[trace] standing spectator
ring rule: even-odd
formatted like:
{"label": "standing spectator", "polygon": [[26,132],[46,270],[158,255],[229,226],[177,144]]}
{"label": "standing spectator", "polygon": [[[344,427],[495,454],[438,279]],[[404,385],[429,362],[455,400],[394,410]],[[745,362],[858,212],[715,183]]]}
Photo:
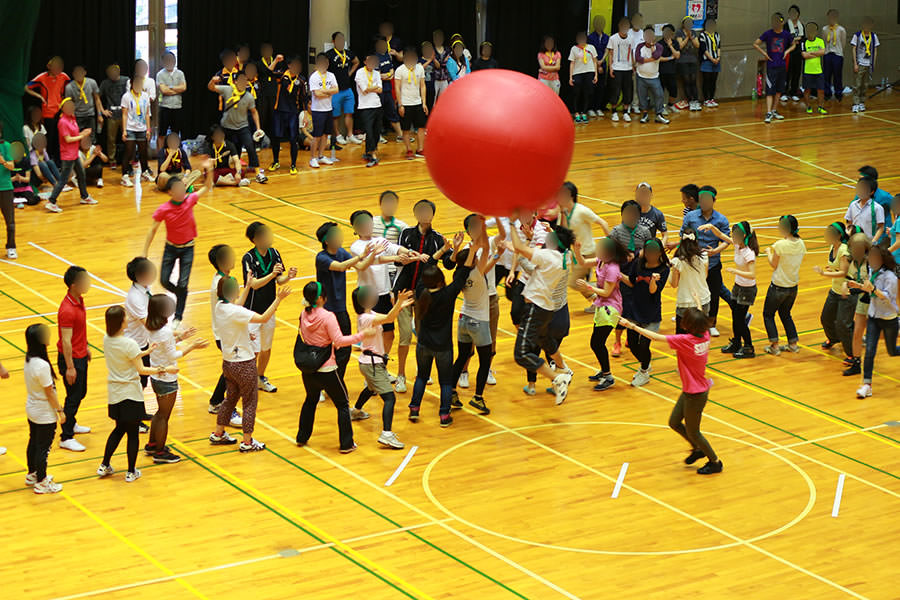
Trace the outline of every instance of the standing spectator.
{"label": "standing spectator", "polygon": [[838,23],[839,11],[832,8],[827,11],[828,25],[825,29],[824,34],[826,45],[826,53],[823,60],[825,84],[824,94],[826,100],[830,100],[833,94],[839,103],[842,99],[844,86],[842,76],[844,60],[843,54],[847,39],[846,29]]}
{"label": "standing spectator", "polygon": [[[332,113],[334,120],[334,132],[338,144],[359,144],[362,142],[354,134],[353,114],[356,100],[354,96],[353,87],[354,77],[360,66],[360,60],[351,50],[345,47],[345,35],[341,32],[334,32],[332,36],[333,48],[325,53],[329,62],[328,71],[332,73],[337,82],[339,91],[331,97]],[[342,115],[345,125],[347,134],[345,136],[340,133],[339,125]]]}
{"label": "standing spectator", "polygon": [[[560,84],[559,73],[561,66],[561,53],[558,51],[554,37],[546,34],[542,39],[541,46],[537,56],[539,67],[538,80],[559,95],[560,91]],[[602,116],[602,110],[600,113],[594,116]]]}
{"label": "standing spectator", "polygon": [[75,118],[80,130],[90,129],[92,133],[90,141],[94,142],[98,139],[99,129],[103,125],[102,106],[98,85],[93,78],[86,77],[86,68],[77,64],[73,69],[73,80],[68,83],[65,88],[65,96],[71,98],[75,108]]}
{"label": "standing spectator", "polygon": [[63,71],[64,63],[62,57],[54,56],[47,62],[47,71],[40,73],[25,85],[25,93],[38,99],[42,105],[42,113],[47,130],[48,142],[48,151],[55,162],[60,163],[58,130],[57,129],[57,118],[64,95],[64,88],[71,78]]}
{"label": "standing spectator", "polygon": [[461,78],[471,72],[470,60],[466,54],[467,52],[464,42],[460,39],[451,42],[451,53],[446,62],[447,71],[451,82]]}
{"label": "standing spectator", "polygon": [[796,49],[788,52],[786,57],[787,61],[787,83],[785,95],[781,97],[782,102],[786,102],[789,96],[793,102],[799,101],[800,85],[803,61],[800,48],[805,36],[805,30],[804,25],[800,20],[800,8],[796,5],[791,5],[788,11],[788,18],[787,25],[788,31],[792,38],[792,43]]}
{"label": "standing spectator", "polygon": [[609,36],[604,31],[606,25],[605,18],[601,15],[595,15],[592,22],[592,32],[588,35],[587,42],[595,48],[598,59],[598,79],[594,88],[592,106],[588,113],[588,117],[593,117],[602,116],[605,100],[605,81],[606,77],[604,67]]}
{"label": "standing spectator", "polygon": [[379,163],[376,153],[381,133],[382,111],[382,80],[377,71],[379,58],[374,53],[365,58],[365,68],[357,70],[355,77],[358,99],[357,111],[365,133],[365,152],[362,158],[367,161],[367,167],[374,167]]}
{"label": "standing spectator", "polygon": [[402,133],[399,121],[399,115],[393,93],[394,62],[392,53],[386,39],[382,36],[378,36],[375,42],[375,50],[378,60],[382,90],[380,94],[383,120],[394,130],[397,142],[401,141]]}
{"label": "standing spectator", "polygon": [[435,74],[441,67],[435,54],[434,48],[430,41],[422,42],[422,55],[419,59],[419,64],[421,64],[424,70],[425,76],[424,76],[426,92],[425,103],[430,112],[434,105],[436,95],[435,86]]}
{"label": "standing spectator", "polygon": [[248,86],[248,79],[246,73],[242,71],[233,77],[232,85],[223,85],[219,83],[219,78],[215,77],[208,83],[208,89],[219,94],[223,101],[223,111],[220,123],[225,130],[227,139],[236,146],[238,158],[243,148],[247,150],[248,156],[249,168],[257,170],[256,181],[262,184],[267,183],[268,179],[260,165],[250,125],[250,118],[252,118],[256,131],[260,129],[259,117],[254,97]]}
{"label": "standing spectator", "polygon": [[157,148],[163,148],[166,136],[170,131],[181,136],[183,132],[182,113],[182,95],[187,89],[185,75],[181,70],[176,68],[176,58],[174,53],[166,51],[163,55],[162,60],[163,68],[157,74],[156,80],[160,94],[158,121],[159,125],[158,130]]}
{"label": "standing spectator", "polygon": [[[311,101],[312,127],[311,156],[309,164],[311,168],[319,168],[320,164],[329,165],[333,164],[332,159],[324,155],[328,125],[332,123],[334,97],[339,94],[339,85],[335,75],[328,70],[331,61],[326,53],[319,53],[316,58],[316,69],[309,77],[309,89]],[[352,124],[350,131],[352,136]],[[298,122],[295,116],[294,121]]]}
{"label": "standing spectator", "polygon": [[594,46],[587,43],[587,36],[585,32],[578,32],[575,37],[575,44],[570,50],[568,58],[570,64],[569,77],[569,85],[574,87],[573,109],[575,122],[588,122],[587,112],[591,107],[594,88],[598,80],[597,63]]}
{"label": "standing spectator", "polygon": [[697,88],[698,57],[700,44],[698,36],[693,33],[693,21],[688,15],[682,19],[681,29],[675,34],[676,46],[680,53],[677,63],[678,73],[681,77],[685,95],[684,99],[675,105],[678,109],[683,110],[687,108],[692,111],[703,110],[699,100]]}
{"label": "standing spectator", "polygon": [[806,39],[801,42],[801,56],[803,60],[803,77],[804,101],[807,106],[806,111],[809,115],[813,113],[813,108],[809,98],[818,98],[818,113],[827,115],[827,111],[824,107],[824,92],[823,59],[825,52],[825,43],[823,39],[817,36],[819,28],[815,22],[811,21],[806,24]]}
{"label": "standing spectator", "polygon": [[12,180],[12,174],[15,169],[15,163],[11,145],[3,139],[3,131],[2,124],[0,124],[0,207],[6,226],[6,250],[8,259],[16,259],[17,255],[15,239],[14,186]]}
{"label": "standing spectator", "polygon": [[485,69],[494,69],[499,68],[499,65],[492,55],[493,45],[487,41],[483,41],[479,47],[479,56],[472,64],[472,71],[475,71]]}
{"label": "standing spectator", "polygon": [[66,394],[64,405],[65,419],[61,427],[60,444],[61,448],[76,452],[84,451],[86,447],[74,438],[75,434],[89,433],[92,429],[77,423],[76,414],[87,392],[87,375],[89,363],[92,357],[87,338],[86,309],[83,296],[91,287],[90,276],[84,268],[77,266],[70,266],[65,273],[63,279],[68,291],[59,308],[57,318],[59,337],[58,346],[58,370],[63,377]]}
{"label": "standing spectator", "polygon": [[712,108],[719,107],[715,99],[717,79],[721,68],[721,47],[720,36],[716,29],[717,24],[715,19],[709,18],[705,22],[704,30],[699,35],[700,46],[699,51],[701,58],[700,70],[702,79],[704,102],[707,107]]}
{"label": "standing spectator", "polygon": [[449,48],[444,45],[445,39],[445,33],[440,29],[435,29],[432,35],[432,42],[434,50],[435,59],[435,71],[434,75],[435,87],[435,101],[448,86],[450,79],[446,64],[450,54]]}
{"label": "standing spectator", "polygon": [[106,69],[106,78],[100,84],[99,89],[101,101],[103,106],[102,113],[104,117],[106,140],[106,152],[113,164],[117,164],[123,156],[117,151],[123,126],[121,100],[127,91],[127,80],[121,77],[119,64],[111,64]]}
{"label": "standing spectator", "polygon": [[123,112],[123,126],[121,138],[125,146],[122,162],[122,174],[121,185],[125,187],[131,187],[136,183],[140,186],[140,180],[132,182],[131,177],[133,170],[132,163],[137,152],[141,168],[141,177],[148,181],[153,181],[154,177],[148,165],[148,145],[152,135],[151,130],[152,100],[145,90],[142,77],[135,77],[129,84],[128,90],[122,97],[120,102]]}
{"label": "standing spectator", "polygon": [[[631,48],[632,58],[636,57],[636,52],[637,46],[644,42],[643,33],[643,16],[640,12],[636,12],[630,17],[631,26],[628,32],[628,38]],[[636,98],[634,98],[631,107],[632,112],[639,113],[639,106]],[[633,87],[636,86],[636,73],[633,69],[632,73]]]}
{"label": "standing spectator", "polygon": [[277,92],[277,84],[281,75],[285,68],[284,59],[282,54],[274,55],[273,45],[268,42],[263,42],[260,47],[261,58],[257,63],[260,85],[260,92],[257,102],[257,108],[260,114],[260,119],[263,128],[271,138],[271,131],[275,99]]}
{"label": "standing spectator", "polygon": [[866,111],[865,102],[867,89],[872,80],[872,76],[877,56],[877,49],[880,44],[879,38],[872,30],[874,23],[871,17],[865,17],[862,22],[862,29],[853,35],[850,43],[853,48],[854,66],[854,99],[853,112],[862,112]]}
{"label": "standing spectator", "polygon": [[630,20],[624,16],[618,23],[618,32],[609,38],[607,48],[607,54],[609,65],[610,86],[609,93],[609,102],[612,114],[611,120],[615,122],[620,121],[617,110],[619,106],[619,96],[621,91],[623,111],[623,117],[626,122],[631,122],[627,107],[631,104],[633,98],[632,77],[633,54],[628,35]]}
{"label": "standing spectator", "polygon": [[290,58],[287,69],[278,76],[274,100],[270,138],[273,160],[270,171],[277,171],[281,166],[279,160],[282,140],[289,141],[291,163],[290,170],[291,175],[297,175],[296,161],[299,149],[298,142],[299,130],[299,116],[304,105],[306,82],[301,74],[302,62],[299,56]]}
{"label": "standing spectator", "polygon": [[[778,96],[785,91],[786,79],[786,70],[785,55],[795,47],[790,34],[784,28],[784,19],[781,13],[776,12],[771,17],[771,29],[762,33],[754,43],[754,48],[767,59],[765,76],[766,84],[765,88],[767,110],[764,121],[769,124],[773,119],[781,120],[785,118],[777,112],[778,104]],[[784,102],[786,97],[782,96]]]}
{"label": "standing spectator", "polygon": [[[148,134],[147,139],[151,140],[150,132],[152,132],[154,122],[150,119],[155,119],[158,108],[158,92],[156,82],[149,75],[149,66],[147,62],[142,59],[135,60],[133,71],[133,78],[141,77],[142,81],[141,90],[146,93],[150,101],[150,106],[149,117],[147,122]],[[132,87],[129,81],[129,89]]]}
{"label": "standing spectator", "polygon": [[665,103],[663,90],[659,80],[659,67],[662,59],[663,45],[656,42],[652,26],[648,26],[644,31],[644,42],[638,45],[635,51],[637,94],[642,115],[640,122],[646,124],[649,120],[649,112],[651,105],[655,113],[656,122],[668,124],[669,120],[663,114]]}
{"label": "standing spectator", "polygon": [[676,61],[680,57],[680,53],[674,40],[675,32],[674,24],[667,24],[662,27],[663,33],[662,43],[663,47],[663,52],[659,70],[660,80],[663,90],[667,94],[665,114],[667,114],[674,109],[674,104],[677,100],[678,90]]}
{"label": "standing spectator", "polygon": [[[424,104],[426,91],[425,84],[425,70],[418,62],[417,50],[413,45],[404,50],[404,62],[395,70],[395,83],[397,87],[397,96],[400,103],[399,109],[403,141],[406,148],[406,158],[424,157],[423,145],[426,132],[428,109]],[[410,144],[410,137],[413,126],[416,130],[416,150],[414,154]]]}
{"label": "standing spectator", "polygon": [[384,21],[379,26],[379,30],[378,34],[385,39],[387,51],[395,65],[402,62],[404,45],[402,41],[394,36],[394,27],[392,22]]}

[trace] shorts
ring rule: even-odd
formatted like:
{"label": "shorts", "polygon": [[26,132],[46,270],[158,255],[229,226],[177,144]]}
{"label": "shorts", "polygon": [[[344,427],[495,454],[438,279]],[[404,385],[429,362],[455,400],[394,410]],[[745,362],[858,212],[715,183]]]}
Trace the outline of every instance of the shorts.
{"label": "shorts", "polygon": [[389,89],[383,90],[380,96],[382,105],[384,119],[391,123],[399,122],[400,118],[397,109],[396,101],[393,96],[392,90]]}
{"label": "shorts", "polygon": [[855,314],[860,315],[867,315],[870,304],[870,297],[867,295],[862,295],[857,301],[855,310]]}
{"label": "shorts", "polygon": [[116,421],[135,422],[142,420],[145,414],[145,406],[143,400],[138,401],[134,400],[123,400],[119,402],[108,406],[108,417]]}
{"label": "shorts", "polygon": [[765,92],[767,96],[773,96],[785,92],[786,82],[786,71],[785,67],[767,67],[765,78],[766,86]]}
{"label": "shorts", "polygon": [[[684,313],[688,308],[691,308],[695,306],[690,306],[676,307],[676,317],[682,317]],[[709,314],[709,306],[711,305],[707,302],[701,306],[701,309],[704,314],[707,315]]]}
{"label": "shorts", "polygon": [[327,125],[331,122],[332,116],[331,112],[325,111],[311,111],[313,124],[312,131],[312,135],[315,139],[325,134]]}
{"label": "shorts", "polygon": [[147,141],[147,131],[136,131],[126,130],[126,141]]}
{"label": "shorts", "polygon": [[594,326],[597,327],[609,326],[614,327],[618,324],[620,316],[619,312],[614,308],[610,306],[595,306],[593,322]]}
{"label": "shorts", "polygon": [[332,96],[332,116],[337,117],[343,114],[353,114],[356,101],[352,88],[343,90]]}
{"label": "shorts", "polygon": [[299,127],[299,114],[276,110],[273,114],[272,121],[272,133],[274,137],[284,140],[293,140],[297,138]]}
{"label": "shorts", "polygon": [[426,128],[427,122],[427,117],[424,112],[423,106],[420,104],[418,105],[404,106],[404,115],[400,118],[401,128],[404,131],[409,131],[413,128],[420,129]]}
{"label": "shorts", "polygon": [[735,284],[732,289],[732,298],[735,303],[744,306],[751,306],[754,304],[757,294],[757,289],[756,285],[747,287]]}
{"label": "shorts", "polygon": [[182,129],[182,108],[174,108],[158,107],[158,134],[163,137],[170,131],[181,135]]}
{"label": "shorts", "polygon": [[823,90],[825,89],[825,84],[824,75],[820,73],[821,74],[803,74],[802,81],[803,88],[810,91]]}
{"label": "shorts", "polygon": [[179,388],[177,381],[173,382],[163,381],[158,380],[151,377],[150,380],[151,386],[155,394],[162,396],[177,392]]}
{"label": "shorts", "polygon": [[[379,296],[376,304],[373,308],[374,312],[380,314],[387,314],[392,310],[393,306],[392,298],[390,292]],[[391,322],[389,323],[383,323],[382,326],[383,331],[394,331],[395,327],[395,323]]]}
{"label": "shorts", "polygon": [[386,367],[384,363],[369,363],[359,362],[359,369],[365,379],[367,388],[372,392],[380,395],[390,393],[395,391],[390,381]]}
{"label": "shorts", "polygon": [[233,168],[216,168],[214,171],[214,181],[216,182],[222,177],[229,175],[236,177],[236,170]]}
{"label": "shorts", "polygon": [[476,347],[480,347],[493,345],[490,330],[490,322],[475,319],[466,315],[459,315],[457,330],[459,343],[472,343]]}
{"label": "shorts", "polygon": [[249,328],[250,334],[256,337],[251,340],[251,347],[256,354],[262,351],[268,351],[272,349],[273,342],[276,325],[276,319],[272,318],[263,323],[250,323]]}
{"label": "shorts", "polygon": [[410,346],[412,341],[414,311],[412,306],[401,309],[397,319],[397,329],[399,333],[398,345],[403,346]]}

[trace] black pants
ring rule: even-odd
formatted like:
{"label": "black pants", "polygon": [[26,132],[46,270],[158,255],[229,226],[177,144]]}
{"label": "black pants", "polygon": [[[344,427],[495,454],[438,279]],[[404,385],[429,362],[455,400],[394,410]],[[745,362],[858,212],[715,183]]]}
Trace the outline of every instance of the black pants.
{"label": "black pants", "polygon": [[[280,155],[280,147],[283,140],[279,136],[270,135],[271,149],[273,157],[273,163],[278,163]],[[295,167],[299,151],[298,137],[293,138],[288,140],[290,149],[290,155],[291,165]]]}
{"label": "black pants", "polygon": [[529,371],[537,371],[544,363],[544,359],[539,355],[542,349],[549,355],[555,354],[558,349],[558,343],[547,334],[549,329],[554,313],[532,304],[526,304],[517,333],[514,351],[515,362]]}
{"label": "black pants", "polygon": [[[210,406],[219,407],[225,399],[226,385],[225,375],[221,373],[213,393],[210,398],[209,402]],[[216,339],[216,345],[219,350],[221,350],[221,341]]]}
{"label": "black pants", "polygon": [[[640,361],[641,369],[646,371],[650,366],[652,354],[651,353],[651,342],[650,338],[645,337],[633,330],[628,329],[626,333],[626,337],[630,351],[636,360]],[[646,327],[645,323],[642,327]]]}
{"label": "black pants", "polygon": [[[558,350],[561,346],[562,341],[569,335],[570,319],[568,303],[561,308],[553,313],[545,335],[551,341],[550,345]],[[527,370],[526,375],[528,382],[533,383],[537,382],[537,373],[533,370]],[[553,360],[551,356],[545,349],[544,354],[547,361]]]}
{"label": "black pants", "polygon": [[600,112],[605,108],[606,98],[607,77],[606,73],[598,73],[598,79],[597,83],[593,85],[593,92],[591,106],[594,110]]}
{"label": "black pants", "polygon": [[56,423],[42,424],[38,424],[29,420],[29,439],[26,451],[28,473],[35,473],[37,477],[37,481],[43,481],[47,474],[47,467],[48,457],[56,429]]}
{"label": "black pants", "polygon": [[126,450],[128,469],[129,472],[134,472],[136,467],[136,463],[139,446],[139,420],[115,420],[116,425],[107,440],[102,464],[109,466],[111,459],[123,437],[127,436]]}
{"label": "black pants", "polygon": [[577,114],[585,113],[592,108],[592,101],[594,90],[593,77],[593,73],[581,73],[572,76],[574,86],[573,91],[573,112]]}
{"label": "black pants", "polygon": [[[493,351],[493,346],[491,344],[475,348],[478,354],[479,366],[476,376],[475,396],[481,397],[484,391],[491,366]],[[455,388],[467,361],[473,355],[473,344],[469,342],[458,342],[458,354],[453,366],[453,387]]]}
{"label": "black pants", "polygon": [[74,437],[74,428],[76,424],[76,414],[82,401],[86,395],[87,387],[88,363],[87,357],[79,358],[73,358],[73,362],[76,372],[76,380],[71,386],[65,376],[67,369],[64,356],[61,352],[58,357],[58,371],[62,377],[66,392],[66,396],[63,407],[66,421],[61,428],[60,442]]}
{"label": "black pants", "polygon": [[743,345],[747,347],[753,347],[752,338],[750,330],[747,324],[746,319],[750,306],[736,303],[731,303],[732,315],[733,340],[742,341]]}
{"label": "black pants", "polygon": [[371,154],[376,151],[381,134],[382,108],[366,108],[357,110],[357,114],[361,122],[362,127],[366,135],[365,142],[365,150],[367,154]]}
{"label": "black pants", "polygon": [[622,106],[627,107],[633,102],[633,76],[632,71],[622,71],[616,70],[610,78],[609,83],[609,102],[611,109],[615,112],[619,96],[620,92],[622,96]]}
{"label": "black pants", "polygon": [[827,340],[832,343],[840,342],[846,356],[853,356],[852,337],[855,308],[857,304],[858,296],[854,295],[843,297],[830,289],[823,306],[820,319]]}
{"label": "black pants", "polygon": [[708,400],[708,391],[696,394],[681,393],[670,414],[669,421],[669,426],[691,444],[692,449],[702,451],[711,462],[716,462],[718,458],[711,446],[700,431],[700,424],[704,407]]}
{"label": "black pants", "polygon": [[83,130],[89,128],[92,130],[91,139],[92,144],[96,144],[98,139],[97,119],[95,113],[90,115],[76,116],[76,120],[79,130]]}
{"label": "black pants", "polygon": [[668,73],[660,72],[660,81],[664,91],[664,93],[669,96],[663,100],[667,105],[678,96],[677,74],[674,72]]}
{"label": "black pants", "polygon": [[[352,354],[352,346],[346,346],[341,348],[335,348],[334,353],[338,368],[337,369],[340,379],[343,383],[346,369]],[[339,325],[342,335],[352,335],[352,330],[351,321],[349,315],[346,311],[334,313]]]}
{"label": "black pants", "polygon": [[[142,389],[146,388],[149,381],[149,376],[145,375],[140,375],[140,380]],[[151,365],[149,354],[142,357],[142,364],[146,367],[150,367]],[[145,352],[150,346],[144,346],[141,350],[141,352]]]}
{"label": "black pants", "polygon": [[[161,285],[168,291],[176,296],[175,318],[182,321],[188,293],[188,285],[194,257],[194,246],[178,247],[166,242],[160,270]],[[178,285],[171,283],[170,278],[176,262],[179,266]]]}
{"label": "black pants", "polygon": [[258,169],[260,164],[256,150],[255,144],[252,137],[252,133],[250,125],[237,130],[229,129],[225,129],[226,134],[226,138],[236,146],[238,159],[242,152],[245,148],[248,155],[248,160],[249,168],[254,169]]}
{"label": "black pants", "polygon": [[601,372],[605,374],[610,374],[610,367],[609,354],[605,344],[609,336],[613,330],[612,326],[607,325],[603,326],[594,326],[590,341],[590,345],[600,365]]}
{"label": "black pants", "polygon": [[353,435],[349,409],[349,400],[346,388],[342,379],[336,370],[327,372],[317,372],[310,374],[301,374],[306,394],[301,410],[296,441],[299,445],[307,443],[312,434],[316,410],[319,402],[320,394],[323,390],[332,401],[337,409],[340,444],[340,449],[345,450],[353,447]]}
{"label": "black pants", "polygon": [[50,157],[57,165],[61,165],[58,126],[58,117],[44,117],[43,120],[46,131],[47,145],[46,149]]}
{"label": "black pants", "polygon": [[13,200],[14,196],[13,190],[2,190],[0,193],[0,206],[6,227],[6,249],[16,248],[15,237],[15,209]]}
{"label": "black pants", "polygon": [[256,107],[259,114],[260,122],[262,128],[273,141],[275,137],[272,135],[273,125],[274,97],[263,93],[258,96],[256,103]]}
{"label": "black pants", "polygon": [[722,267],[721,263],[717,265],[709,267],[706,280],[710,293],[709,317],[714,327],[717,322],[717,316],[719,308],[719,300],[720,298],[730,305],[732,302],[731,293],[724,285],[722,275]]}
{"label": "black pants", "polygon": [[701,72],[703,91],[703,96],[705,100],[711,100],[715,99],[717,81],[719,73],[717,72]]}
{"label": "black pants", "polygon": [[685,99],[692,102],[699,99],[697,88],[697,81],[698,63],[677,63],[678,74],[682,77],[682,82],[685,94]]}
{"label": "black pants", "polygon": [[800,83],[803,63],[805,62],[801,55],[799,45],[794,51],[787,55],[787,70],[786,95],[791,96],[800,96]]}
{"label": "black pants", "polygon": [[453,354],[452,347],[447,350],[431,350],[421,343],[416,344],[416,354],[417,372],[409,407],[414,408],[420,407],[428,380],[431,374],[432,364],[436,367],[440,392],[440,404],[439,415],[448,415],[450,411],[450,403],[453,386]]}
{"label": "black pants", "polygon": [[763,317],[765,327],[769,341],[773,344],[778,342],[779,335],[775,319],[776,312],[780,318],[785,329],[785,333],[789,344],[795,344],[800,340],[792,316],[791,311],[797,296],[798,286],[787,288],[776,286],[773,282],[768,289],[764,304]]}
{"label": "black pants", "polygon": [[[383,431],[392,431],[392,423],[396,400],[394,392],[380,394],[384,404],[382,412]],[[376,394],[367,387],[361,391],[354,408],[361,410],[369,399]]]}

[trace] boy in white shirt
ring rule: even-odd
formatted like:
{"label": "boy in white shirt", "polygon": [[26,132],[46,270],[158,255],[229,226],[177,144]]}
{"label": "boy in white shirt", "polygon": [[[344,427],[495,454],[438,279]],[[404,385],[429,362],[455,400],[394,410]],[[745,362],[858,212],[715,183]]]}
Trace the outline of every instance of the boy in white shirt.
{"label": "boy in white shirt", "polygon": [[182,110],[182,94],[186,91],[187,87],[185,76],[181,70],[176,68],[176,56],[168,51],[163,54],[162,60],[163,68],[157,73],[156,80],[160,94],[158,115],[158,133],[157,148],[165,148],[165,137],[169,131],[182,135],[183,131]]}
{"label": "boy in white shirt", "polygon": [[[633,48],[629,34],[630,20],[624,16],[618,23],[618,33],[610,36],[607,49],[610,65],[610,90],[609,95],[612,114],[611,120],[617,122],[619,118],[617,110],[618,106],[623,106],[623,117],[626,122],[631,122],[627,107],[633,102]],[[621,105],[618,104],[620,92],[622,97]]]}
{"label": "boy in white shirt", "polygon": [[320,164],[332,165],[332,160],[324,155],[326,139],[326,127],[331,122],[332,114],[332,96],[340,92],[335,75],[327,70],[330,63],[328,56],[324,53],[319,53],[316,58],[316,70],[310,75],[309,86],[311,97],[312,131],[312,140],[310,146],[310,167],[319,168]]}
{"label": "boy in white shirt", "polygon": [[879,240],[884,232],[885,224],[885,216],[883,207],[874,200],[874,195],[876,188],[875,181],[867,177],[863,177],[858,180],[856,188],[857,196],[848,207],[844,218],[848,228],[852,226],[858,226],[870,241]]}
{"label": "boy in white shirt", "polygon": [[[413,45],[405,49],[403,55],[403,64],[396,68],[394,76],[396,95],[399,102],[399,113],[403,138],[406,148],[406,159],[411,160],[417,157],[424,157],[423,143],[426,130],[428,107],[423,101],[426,95],[425,71],[423,65],[419,64],[417,50]],[[417,131],[416,140],[417,148],[414,154],[411,148],[410,141],[410,131],[414,126]]]}
{"label": "boy in white shirt", "polygon": [[363,157],[367,162],[367,167],[374,167],[379,163],[376,154],[377,147],[381,133],[382,109],[381,99],[382,85],[381,75],[378,70],[379,60],[376,55],[370,54],[365,58],[364,68],[356,70],[355,81],[358,93],[358,113],[366,135],[365,144],[365,153]]}
{"label": "boy in white shirt", "polygon": [[862,29],[853,35],[850,43],[853,48],[853,68],[855,76],[854,94],[852,112],[862,112],[866,111],[865,98],[868,86],[871,82],[877,55],[877,48],[880,44],[878,36],[872,31],[873,21],[871,17],[865,17],[862,22]]}
{"label": "boy in white shirt", "polygon": [[[636,12],[630,17],[631,25],[628,34],[632,50],[632,57],[636,60],[637,55],[636,51],[638,46],[644,42],[644,23],[642,13]],[[639,98],[635,98],[631,106],[633,113],[639,113]],[[636,87],[637,73],[633,75]]]}
{"label": "boy in white shirt", "polygon": [[847,30],[838,23],[839,13],[837,9],[831,8],[827,12],[828,25],[821,31],[826,43],[826,53],[823,59],[823,65],[825,81],[824,95],[826,100],[830,100],[833,92],[835,98],[840,102],[842,98],[844,86],[842,76],[844,60],[843,50],[846,44]]}
{"label": "boy in white shirt", "polygon": [[669,120],[663,115],[664,103],[664,95],[659,77],[659,66],[662,59],[663,48],[662,44],[656,42],[653,28],[649,26],[643,30],[643,40],[635,49],[637,95],[642,115],[640,122],[646,124],[649,120],[649,107],[652,102],[656,117],[656,122],[668,124]]}
{"label": "boy in white shirt", "polygon": [[576,35],[576,43],[570,50],[569,56],[570,68],[569,85],[574,88],[573,106],[574,110],[574,121],[583,123],[588,121],[587,111],[592,105],[593,90],[598,80],[598,74],[596,48],[591,44],[587,44],[587,34],[579,31]]}

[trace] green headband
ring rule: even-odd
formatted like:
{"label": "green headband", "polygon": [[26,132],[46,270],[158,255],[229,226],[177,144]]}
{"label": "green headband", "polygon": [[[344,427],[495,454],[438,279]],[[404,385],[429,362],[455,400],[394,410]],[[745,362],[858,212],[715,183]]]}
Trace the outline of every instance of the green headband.
{"label": "green headband", "polygon": [[745,245],[750,236],[750,232],[744,228],[743,224],[741,222],[737,222],[735,226],[737,228],[743,233],[743,238]]}
{"label": "green headband", "polygon": [[[571,251],[567,248],[566,248],[556,234],[554,230],[548,233],[547,238],[552,237],[555,242],[558,249],[562,252],[563,262],[563,268],[566,270],[568,265],[567,256]],[[573,254],[571,257],[571,263],[574,265],[578,264]],[[549,242],[549,239],[544,241]]]}
{"label": "green headband", "polygon": [[700,190],[698,193],[698,195],[707,194],[711,195],[714,199],[716,197],[715,193],[709,190]]}
{"label": "green headband", "polygon": [[655,238],[651,238],[653,239],[649,239],[645,242],[644,246],[645,250],[648,246],[653,245],[657,246],[657,247],[659,251],[663,251],[663,247],[661,241]]}
{"label": "green headband", "polygon": [[319,296],[320,298],[322,294],[322,286],[320,282],[316,280],[317,291],[315,299],[314,297],[314,302],[318,300]]}
{"label": "green headband", "polygon": [[[364,212],[359,212],[351,223],[352,224],[350,225],[355,227],[356,223],[359,219],[360,218],[366,218],[370,220],[373,220],[372,216]],[[329,228],[328,232],[330,233],[331,229],[333,229],[334,228]],[[327,236],[329,234],[326,234],[326,238]]]}

